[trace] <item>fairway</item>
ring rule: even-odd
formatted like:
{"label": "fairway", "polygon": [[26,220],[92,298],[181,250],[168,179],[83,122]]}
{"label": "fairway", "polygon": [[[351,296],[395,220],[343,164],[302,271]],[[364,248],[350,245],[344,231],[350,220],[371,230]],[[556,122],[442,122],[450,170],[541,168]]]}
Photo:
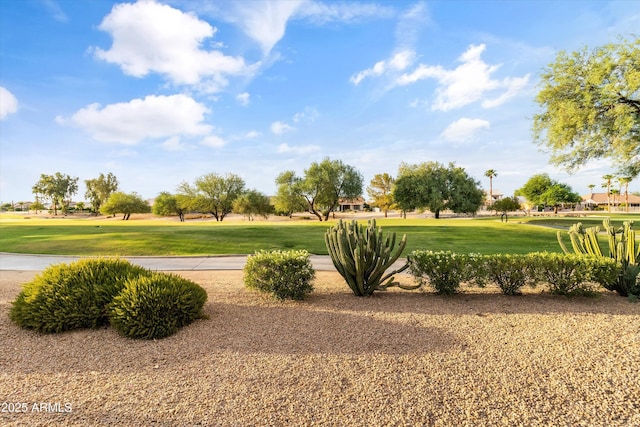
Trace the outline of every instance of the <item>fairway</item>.
{"label": "fairway", "polygon": [[[323,234],[335,221],[323,222],[308,220],[286,221],[249,221],[238,219],[223,222],[207,221],[194,221],[182,223],[168,219],[148,219],[125,221],[113,218],[107,219],[31,218],[5,215],[0,218],[0,252],[69,255],[110,255],[133,256],[250,254],[258,250],[289,249],[305,249],[314,254],[327,255]],[[601,224],[602,217],[574,218],[552,217],[515,217],[505,224],[495,217],[482,218],[430,219],[419,218],[403,219],[398,218],[378,219],[377,224],[386,232],[397,232],[398,238],[407,234],[407,247],[404,253],[419,249],[444,250],[465,253],[525,253],[537,251],[560,252],[555,236],[557,231],[579,221],[588,226]],[[634,216],[612,217],[614,225]]]}

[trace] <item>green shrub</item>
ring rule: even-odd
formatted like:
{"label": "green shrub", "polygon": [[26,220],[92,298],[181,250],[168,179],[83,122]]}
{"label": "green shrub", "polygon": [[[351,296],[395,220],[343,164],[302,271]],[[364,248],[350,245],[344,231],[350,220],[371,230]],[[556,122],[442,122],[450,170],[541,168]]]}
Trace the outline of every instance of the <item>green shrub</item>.
{"label": "green shrub", "polygon": [[244,283],[249,288],[273,294],[277,299],[288,299],[301,300],[314,289],[310,283],[316,275],[310,260],[310,254],[304,250],[291,250],[289,251],[260,251],[248,257],[244,269]]}
{"label": "green shrub", "polygon": [[617,264],[614,260],[602,257],[589,256],[574,254],[540,253],[534,253],[535,261],[536,278],[538,282],[548,283],[551,293],[563,295],[592,295],[596,293],[593,287],[594,282],[604,285],[616,280],[618,272]]}
{"label": "green shrub", "polygon": [[462,282],[466,282],[473,281],[481,268],[480,257],[474,254],[460,254],[449,251],[445,251],[415,250],[408,256],[409,270],[420,285],[429,284],[440,293],[449,295],[457,293]]}
{"label": "green shrub", "polygon": [[152,339],[163,338],[173,334],[181,327],[189,324],[199,318],[203,317],[202,309],[207,297],[206,291],[194,282],[173,274],[157,273],[128,279],[125,283],[123,290],[115,297],[109,307],[109,318],[112,326],[125,336],[132,338]]}
{"label": "green shrub", "polygon": [[13,303],[9,313],[10,318],[21,327],[45,333],[52,333],[81,328],[95,328],[108,323],[107,306],[120,291],[126,279],[148,273],[147,271],[124,260],[116,259],[84,259],[68,264],[59,264],[50,266],[25,285]]}
{"label": "green shrub", "polygon": [[503,294],[510,295],[517,295],[521,293],[520,289],[527,284],[532,286],[535,285],[535,267],[534,258],[529,255],[518,255],[494,254],[481,256],[482,271],[475,273],[482,276],[476,278],[482,285],[485,280],[492,282],[499,286]]}

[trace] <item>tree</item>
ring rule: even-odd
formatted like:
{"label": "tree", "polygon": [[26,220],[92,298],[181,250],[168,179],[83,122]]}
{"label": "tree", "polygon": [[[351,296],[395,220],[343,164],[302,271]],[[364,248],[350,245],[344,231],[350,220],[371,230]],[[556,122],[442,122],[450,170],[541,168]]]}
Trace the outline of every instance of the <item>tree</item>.
{"label": "tree", "polygon": [[506,197],[496,201],[491,205],[491,209],[501,213],[501,222],[504,218],[504,222],[508,222],[508,212],[512,212],[521,209],[521,205],[517,197]]}
{"label": "tree", "polygon": [[102,206],[100,212],[106,215],[114,215],[118,213],[123,213],[123,220],[129,220],[131,213],[147,213],[151,212],[151,208],[145,200],[135,192],[134,193],[114,192]]}
{"label": "tree", "polygon": [[37,215],[38,211],[42,211],[45,210],[45,207],[37,198],[36,201],[30,205],[30,209],[34,210]]}
{"label": "tree", "polygon": [[384,212],[384,216],[387,217],[388,210],[393,206],[394,202],[392,191],[395,180],[392,176],[387,173],[376,174],[370,182],[370,186],[367,188],[367,192],[373,200],[373,205],[378,207]]}
{"label": "tree", "polygon": [[622,189],[623,184],[625,188],[624,195],[625,193],[625,211],[629,213],[629,206],[628,193],[629,195],[628,188],[629,184],[632,180],[632,178],[623,176],[618,178],[621,188]]}
{"label": "tree", "polygon": [[493,191],[492,182],[493,178],[497,176],[497,172],[493,169],[486,170],[484,176],[488,177],[490,182],[490,190],[489,194],[490,198],[490,202],[493,203]]}
{"label": "tree", "polygon": [[610,208],[611,202],[610,198],[611,194],[611,183],[614,177],[614,176],[610,174],[607,174],[602,177],[605,182],[602,186],[604,189],[606,186],[607,192],[607,211],[610,212]]}
{"label": "tree", "polygon": [[395,200],[403,211],[412,210],[418,208],[428,208],[438,220],[441,210],[449,209],[456,213],[475,213],[483,203],[485,195],[478,181],[470,177],[463,168],[457,167],[452,163],[447,167],[437,162],[429,162],[416,165],[401,164],[394,188],[393,195]]}
{"label": "tree", "polygon": [[277,192],[273,199],[273,202],[276,212],[284,214],[291,218],[294,212],[298,212],[306,210],[308,205],[301,191],[301,178],[297,177],[294,171],[289,170],[279,174],[275,181],[277,188]]}
{"label": "tree", "polygon": [[260,215],[266,219],[274,210],[274,208],[271,204],[268,196],[256,190],[249,190],[238,197],[233,204],[233,212],[244,215],[252,222],[254,215]]}
{"label": "tree", "polygon": [[240,176],[229,173],[224,176],[219,175],[215,173],[211,173],[197,178],[193,186],[185,182],[180,185],[178,189],[182,202],[180,204],[189,209],[210,214],[218,221],[222,221],[233,209],[233,203],[240,195],[244,193],[245,182]]}
{"label": "tree", "polygon": [[514,194],[523,196],[534,205],[553,206],[555,214],[560,205],[566,203],[579,203],[582,199],[579,194],[572,191],[571,187],[566,184],[560,183],[552,179],[546,174],[537,174],[533,176],[526,182],[524,186],[516,190]]}
{"label": "tree", "polygon": [[100,173],[99,177],[94,179],[85,180],[86,191],[84,196],[91,202],[93,211],[97,213],[100,212],[101,205],[109,199],[110,195],[118,190],[119,184],[117,178],[110,171],[106,176],[102,173]]}
{"label": "tree", "polygon": [[622,40],[618,43],[601,46],[589,52],[586,47],[580,51],[569,54],[563,51],[558,54],[555,61],[544,70],[540,80],[542,88],[535,99],[542,108],[542,113],[534,115],[533,130],[535,142],[551,150],[551,161],[572,171],[592,159],[611,158],[626,175],[636,177],[640,171],[640,40],[636,37],[633,41]]}
{"label": "tree", "polygon": [[326,158],[320,163],[314,162],[305,172],[305,177],[300,183],[300,192],[307,202],[309,212],[317,216],[320,221],[327,221],[331,212],[338,206],[340,199],[353,199],[362,196],[363,179],[361,174],[352,166],[346,165],[341,160],[332,160]]}
{"label": "tree", "polygon": [[152,208],[153,215],[164,216],[169,216],[178,215],[180,222],[184,222],[184,217],[185,209],[180,202],[181,198],[178,196],[165,192],[161,192],[155,199]]}
{"label": "tree", "polygon": [[71,197],[76,194],[78,188],[77,183],[79,178],[73,178],[68,175],[64,175],[57,171],[54,175],[41,174],[39,181],[32,187],[32,191],[36,197],[40,196],[51,201],[54,211],[54,215],[57,215],[58,205],[61,205],[65,213],[67,212],[71,201]]}

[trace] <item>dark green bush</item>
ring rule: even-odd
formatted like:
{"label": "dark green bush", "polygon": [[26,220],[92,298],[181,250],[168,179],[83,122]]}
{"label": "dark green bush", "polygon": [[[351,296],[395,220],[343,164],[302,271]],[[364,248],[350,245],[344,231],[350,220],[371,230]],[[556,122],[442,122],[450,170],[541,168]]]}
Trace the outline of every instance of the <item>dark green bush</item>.
{"label": "dark green bush", "polygon": [[81,328],[95,328],[108,323],[107,306],[121,290],[124,282],[128,278],[148,274],[147,270],[120,259],[86,259],[67,264],[50,265],[32,281],[24,285],[23,289],[12,304],[9,315],[12,320],[21,327],[45,333],[52,333]]}
{"label": "dark green bush", "polygon": [[427,283],[440,293],[449,295],[457,293],[462,282],[471,282],[475,280],[477,275],[481,268],[481,258],[475,254],[462,254],[445,251],[417,250],[408,255],[409,271],[422,286]]}
{"label": "dark green bush", "polygon": [[492,282],[499,286],[503,294],[510,295],[517,295],[521,293],[520,289],[527,284],[531,286],[535,285],[535,258],[530,255],[522,255],[493,254],[481,256],[481,270],[476,272],[480,277],[477,278],[479,283],[483,284],[485,280]]}
{"label": "dark green bush", "polygon": [[315,276],[315,272],[310,261],[310,254],[304,250],[291,250],[289,251],[260,251],[248,257],[244,269],[244,284],[249,288],[273,294],[277,299],[289,299],[300,300],[313,290],[311,283]]}
{"label": "dark green bush", "polygon": [[202,308],[207,298],[206,291],[194,282],[173,274],[153,273],[151,275],[135,277],[127,280],[121,293],[115,297],[109,307],[109,318],[112,326],[123,335],[132,338],[152,339],[163,338],[173,334],[180,328],[203,316]]}
{"label": "dark green bush", "polygon": [[594,295],[596,292],[593,285],[597,283],[604,285],[616,280],[618,272],[617,263],[612,259],[574,254],[540,253],[531,254],[535,259],[536,281],[548,284],[551,292],[562,295]]}

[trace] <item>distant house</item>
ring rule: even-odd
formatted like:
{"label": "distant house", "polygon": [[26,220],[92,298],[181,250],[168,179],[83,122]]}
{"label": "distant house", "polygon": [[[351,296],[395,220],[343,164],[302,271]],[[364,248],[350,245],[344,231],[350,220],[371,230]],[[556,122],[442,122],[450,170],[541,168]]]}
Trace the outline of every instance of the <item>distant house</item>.
{"label": "distant house", "polygon": [[490,196],[489,191],[484,190],[485,196],[485,205],[487,206],[491,206],[494,202],[503,198],[504,194],[498,190],[493,190]]}
{"label": "distant house", "polygon": [[362,211],[364,208],[365,201],[363,197],[359,197],[354,199],[342,199],[344,198],[339,199],[339,203],[338,210],[339,212],[350,211]]}
{"label": "distant house", "polygon": [[640,196],[635,195],[630,193],[628,194],[623,193],[619,194],[611,194],[608,198],[606,193],[591,193],[591,194],[582,196],[582,200],[581,207],[584,209],[606,209],[608,205],[612,206],[614,208],[625,207],[628,198],[629,208],[640,207]]}

